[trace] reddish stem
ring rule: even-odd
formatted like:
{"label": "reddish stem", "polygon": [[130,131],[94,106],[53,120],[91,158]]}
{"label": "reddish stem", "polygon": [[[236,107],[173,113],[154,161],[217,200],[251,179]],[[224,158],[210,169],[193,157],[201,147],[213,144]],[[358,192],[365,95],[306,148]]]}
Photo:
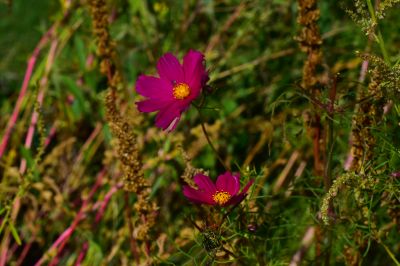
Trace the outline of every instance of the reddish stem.
{"label": "reddish stem", "polygon": [[29,251],[33,243],[33,241],[31,241],[27,244],[26,244],[21,254],[20,255],[16,265],[19,266],[21,265]]}
{"label": "reddish stem", "polygon": [[101,219],[104,214],[106,208],[113,194],[118,191],[118,189],[122,188],[123,184],[122,183],[118,183],[109,190],[102,201],[98,201],[94,206],[94,208],[100,205],[100,206],[97,212],[95,220],[96,223],[100,222]]}
{"label": "reddish stem", "polygon": [[[27,68],[25,73],[23,83],[12,114],[7,124],[7,126],[0,143],[0,160],[5,152],[13,129],[17,121],[21,106],[26,94],[36,61],[41,51],[52,37],[55,32],[56,28],[64,21],[69,17],[69,9],[64,14],[61,21],[56,21],[41,38],[38,43],[29,59],[27,64]],[[6,232],[3,238],[3,241],[1,247],[0,262],[0,266],[5,266],[7,259],[8,248],[9,242],[9,232]],[[15,220],[18,214],[20,205],[20,198],[17,196],[14,201],[13,207],[13,211],[14,217],[12,217],[13,222]],[[48,69],[50,64],[46,64]]]}
{"label": "reddish stem", "polygon": [[89,243],[87,242],[86,241],[83,245],[81,252],[79,254],[75,263],[75,266],[80,266],[82,262],[86,255],[87,249],[88,251]]}
{"label": "reddish stem", "polygon": [[90,135],[83,145],[78,155],[75,160],[76,163],[78,163],[82,161],[83,160],[85,151],[87,150],[96,138],[97,136],[100,132],[102,128],[102,124],[99,122],[98,122]]}
{"label": "reddish stem", "polygon": [[[45,90],[46,87],[48,82],[48,75],[50,71],[52,65],[54,61],[56,49],[57,48],[58,40],[56,39],[52,41],[51,46],[48,57],[45,71],[45,75],[41,78],[40,83],[40,87],[37,98],[37,102],[38,102],[40,106],[42,106],[44,98]],[[38,111],[34,110],[32,115],[30,124],[25,141],[25,148],[30,149],[32,144],[33,137],[35,132],[35,128],[38,121],[39,115]],[[24,174],[26,170],[27,163],[25,159],[22,159],[20,166],[19,173]]]}
{"label": "reddish stem", "polygon": [[316,175],[322,176],[322,165],[320,152],[321,148],[320,148],[321,128],[321,123],[320,118],[318,114],[316,114],[315,117],[315,124],[313,128],[313,134],[314,132],[313,141],[313,145],[314,165],[314,169],[316,173]]}
{"label": "reddish stem", "polygon": [[[28,66],[20,93],[17,102],[10,120],[9,121],[4,135],[2,141],[0,145],[0,159],[4,153],[10,136],[13,128],[17,120],[20,107],[25,96],[37,57],[39,55],[40,51],[51,37],[51,36],[54,31],[56,23],[49,30],[42,38],[37,46],[28,62]],[[25,147],[30,148],[32,143],[35,127],[38,120],[38,114],[36,109],[32,115],[31,121],[25,142]],[[4,266],[7,260],[8,244],[8,235],[5,239],[5,244],[1,253],[0,260],[0,266]],[[49,60],[46,66],[46,70],[49,70],[53,60],[56,48],[57,41],[53,41],[51,49],[49,53]],[[15,218],[18,215],[20,200],[17,198],[14,202],[12,209],[16,212]],[[26,170],[26,160],[22,159],[20,167],[20,173],[23,174]],[[45,90],[41,89],[38,95],[38,102],[42,104],[44,96],[44,91]],[[28,246],[29,251],[30,246]],[[47,84],[47,77],[46,82]]]}
{"label": "reddish stem", "polygon": [[83,202],[80,209],[75,218],[71,224],[57,239],[52,245],[48,251],[40,258],[38,262],[36,262],[35,266],[40,266],[47,258],[46,254],[47,254],[51,251],[55,250],[56,256],[52,260],[49,265],[55,265],[58,259],[58,257],[61,253],[66,244],[79,223],[84,217],[86,210],[87,205],[95,193],[102,183],[102,179],[106,172],[104,167],[101,172],[97,175],[96,182],[86,199]]}
{"label": "reddish stem", "polygon": [[49,145],[51,140],[54,136],[56,132],[56,126],[54,123],[53,125],[50,129],[49,133],[44,142],[44,146],[45,148]]}
{"label": "reddish stem", "polygon": [[[17,121],[21,106],[25,96],[32,74],[38,56],[39,56],[40,52],[47,43],[53,34],[55,30],[57,24],[53,24],[53,26],[43,35],[28,61],[27,68],[19,95],[12,114],[10,120],[8,121],[6,129],[0,144],[0,159],[1,159],[7,147],[8,142],[12,131]],[[5,264],[0,264],[1,266]]]}
{"label": "reddish stem", "polygon": [[[93,206],[92,210],[98,209],[96,216],[95,223],[96,224],[100,221],[110,200],[112,195],[120,189],[123,185],[122,183],[118,183],[109,190],[102,201],[97,201]],[[78,256],[78,257],[75,263],[75,266],[80,266],[87,253],[89,243],[85,242],[82,247],[82,249]]]}

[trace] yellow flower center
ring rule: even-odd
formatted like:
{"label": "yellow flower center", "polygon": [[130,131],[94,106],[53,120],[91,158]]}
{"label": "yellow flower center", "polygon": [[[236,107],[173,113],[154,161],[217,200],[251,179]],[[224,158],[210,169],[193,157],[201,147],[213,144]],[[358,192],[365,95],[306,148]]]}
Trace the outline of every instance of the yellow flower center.
{"label": "yellow flower center", "polygon": [[222,191],[217,191],[212,197],[214,201],[215,202],[219,205],[223,205],[228,202],[231,197],[231,196],[228,192]]}
{"label": "yellow flower center", "polygon": [[179,99],[180,100],[184,99],[189,96],[190,92],[190,87],[185,83],[179,83],[175,85],[174,84],[173,91],[173,95],[175,99]]}

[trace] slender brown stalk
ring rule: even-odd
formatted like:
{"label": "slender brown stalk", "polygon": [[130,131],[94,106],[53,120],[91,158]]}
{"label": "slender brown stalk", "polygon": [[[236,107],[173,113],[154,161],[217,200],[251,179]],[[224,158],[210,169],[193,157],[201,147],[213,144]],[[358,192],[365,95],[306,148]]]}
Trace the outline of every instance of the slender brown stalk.
{"label": "slender brown stalk", "polygon": [[[318,87],[319,80],[318,76],[317,69],[321,65],[322,59],[322,54],[321,50],[322,40],[317,22],[320,16],[320,11],[317,5],[318,0],[298,0],[299,13],[298,16],[298,22],[302,27],[302,28],[299,34],[296,38],[300,45],[300,49],[307,54],[307,58],[304,63],[302,81],[302,87],[305,92],[306,93],[313,96],[313,98],[317,98],[320,94]],[[321,156],[323,153],[320,143],[323,135],[320,117],[317,112],[313,112],[310,119],[309,130],[313,141],[314,163],[314,170],[316,175],[323,176],[323,164],[321,160]],[[316,107],[314,103],[314,108]]]}
{"label": "slender brown stalk", "polygon": [[100,72],[107,77],[108,83],[108,90],[105,98],[106,118],[113,135],[118,141],[117,152],[123,174],[122,181],[123,181],[125,190],[136,194],[136,201],[134,208],[139,218],[135,225],[135,229],[134,241],[139,240],[145,241],[146,246],[150,247],[150,230],[155,224],[158,207],[156,203],[150,200],[151,187],[148,180],[145,179],[137,143],[137,137],[127,119],[121,114],[117,105],[117,94],[118,88],[124,87],[122,76],[117,67],[117,56],[115,48],[115,44],[111,38],[108,28],[109,20],[106,3],[104,0],[88,0],[91,13],[93,25],[93,31],[97,41],[97,53],[100,58]]}
{"label": "slender brown stalk", "polygon": [[129,196],[128,192],[125,192],[124,195],[124,199],[125,203],[124,207],[125,211],[125,218],[127,221],[129,229],[129,234],[131,251],[135,260],[137,264],[140,264],[140,258],[138,253],[137,246],[136,242],[134,238],[134,230],[133,225],[131,219],[132,215],[130,206],[129,201]]}
{"label": "slender brown stalk", "polygon": [[211,81],[214,82],[217,80],[221,79],[240,72],[246,70],[251,69],[256,66],[266,62],[290,55],[294,53],[295,49],[290,48],[288,49],[282,50],[274,53],[265,55],[248,62],[238,65],[232,68],[218,73]]}
{"label": "slender brown stalk", "polygon": [[[320,15],[320,11],[317,4],[318,0],[298,0],[299,13],[298,16],[298,22],[302,27],[300,34],[296,38],[300,45],[301,50],[307,54],[307,58],[304,63],[303,67],[302,86],[305,93],[312,96],[312,98],[317,99],[320,97],[321,93],[317,85],[321,84],[317,69],[322,66],[322,53],[321,48],[322,42],[318,22]],[[310,123],[307,125],[313,141],[314,169],[315,174],[323,177],[325,188],[327,192],[331,183],[331,150],[333,142],[333,119],[332,121],[334,102],[333,98],[326,109],[331,117],[328,117],[330,120],[328,128],[328,148],[320,143],[326,144],[324,128],[321,122],[321,118],[317,110],[321,107],[313,101],[313,110],[310,114]],[[329,265],[330,259],[331,238],[329,232],[325,231],[323,236],[316,237],[316,252],[319,253],[322,240],[327,239],[325,265]],[[323,232],[317,225],[316,232]],[[331,87],[331,96],[336,94]],[[319,265],[319,260],[317,257],[316,265]],[[331,112],[328,111],[331,107]]]}
{"label": "slender brown stalk", "polygon": [[[368,71],[369,65],[369,61],[366,59],[364,59],[362,63],[358,80],[360,83],[364,83]],[[353,152],[354,151],[350,150],[347,156],[347,158],[344,165],[344,169],[347,171],[348,171],[352,168],[354,159]],[[372,36],[369,36],[367,45],[365,49],[365,52],[369,52],[371,48],[372,40]],[[352,142],[353,137],[351,133],[349,140],[350,138],[350,144],[353,145]],[[377,5],[379,1],[376,1],[376,3]]]}

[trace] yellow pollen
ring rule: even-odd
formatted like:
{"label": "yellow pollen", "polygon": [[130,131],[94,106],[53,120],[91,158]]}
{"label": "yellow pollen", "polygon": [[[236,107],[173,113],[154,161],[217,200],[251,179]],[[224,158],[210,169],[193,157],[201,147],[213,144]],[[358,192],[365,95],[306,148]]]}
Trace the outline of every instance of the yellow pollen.
{"label": "yellow pollen", "polygon": [[223,205],[228,202],[231,197],[230,193],[223,191],[217,191],[212,197],[214,201],[215,202],[219,205]]}
{"label": "yellow pollen", "polygon": [[173,91],[173,95],[175,99],[179,99],[180,100],[184,99],[189,96],[190,92],[190,87],[185,83],[179,83],[175,85],[174,84]]}

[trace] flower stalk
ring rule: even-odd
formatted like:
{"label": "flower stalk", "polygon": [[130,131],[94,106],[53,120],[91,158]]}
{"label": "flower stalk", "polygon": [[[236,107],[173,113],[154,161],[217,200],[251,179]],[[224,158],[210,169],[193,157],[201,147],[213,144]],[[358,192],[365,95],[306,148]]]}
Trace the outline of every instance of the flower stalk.
{"label": "flower stalk", "polygon": [[226,164],[222,158],[213,144],[207,131],[205,125],[204,121],[200,108],[196,107],[197,111],[198,110],[201,126],[202,130],[207,141],[212,150],[216,156],[218,160],[225,169],[226,171],[230,171],[230,169],[229,165]]}
{"label": "flower stalk", "polygon": [[118,146],[117,151],[123,173],[123,181],[125,191],[136,193],[137,199],[134,208],[139,218],[136,225],[137,232],[135,234],[135,239],[149,242],[150,236],[149,231],[154,226],[158,208],[155,202],[150,201],[150,197],[151,187],[148,181],[144,177],[144,175],[137,145],[137,136],[133,133],[131,125],[128,123],[126,118],[122,116],[117,107],[117,92],[120,87],[123,87],[122,77],[116,65],[116,59],[115,44],[111,38],[108,29],[109,17],[107,11],[106,2],[103,0],[89,0],[89,5],[93,21],[93,32],[97,39],[97,52],[100,58],[100,72],[107,77],[108,83],[108,91],[105,99],[106,117],[113,135],[118,141]]}

